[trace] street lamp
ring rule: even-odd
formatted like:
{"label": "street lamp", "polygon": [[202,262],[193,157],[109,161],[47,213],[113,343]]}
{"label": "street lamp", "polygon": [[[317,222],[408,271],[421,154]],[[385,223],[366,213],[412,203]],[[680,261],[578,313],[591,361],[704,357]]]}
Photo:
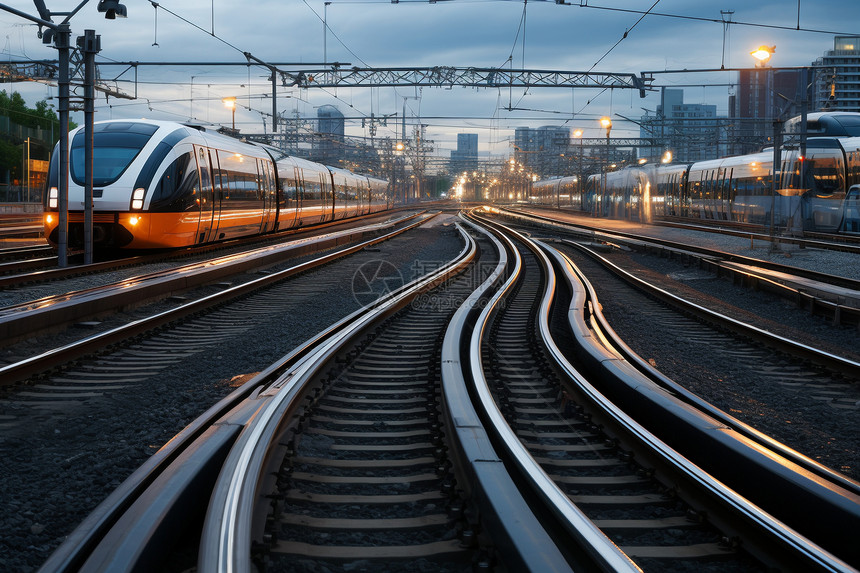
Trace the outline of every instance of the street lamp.
{"label": "street lamp", "polygon": [[228,108],[232,110],[232,128],[235,132],[235,117],[236,101],[236,97],[227,97],[222,99],[222,103]]}
{"label": "street lamp", "polygon": [[[607,192],[607,175],[609,159],[610,155],[609,151],[610,139],[610,133],[612,125],[611,119],[606,116],[602,116],[599,121],[601,126],[606,129],[606,160],[603,171],[603,195],[606,196]],[[601,211],[603,211],[603,207],[601,205]]]}
{"label": "street lamp", "polygon": [[327,0],[324,4],[324,17],[323,21],[324,25],[324,57],[323,59],[324,65],[327,65],[327,10],[328,6],[333,2]]}
{"label": "street lamp", "polygon": [[222,98],[222,102],[226,107],[232,111],[232,129],[235,130],[235,114],[236,104],[237,98],[232,96],[230,97]]}
{"label": "street lamp", "polygon": [[[584,133],[582,129],[578,129],[573,132],[573,137],[579,140],[579,172],[577,180],[580,201],[582,201],[583,189],[582,190],[583,184],[583,137]],[[570,199],[572,204],[573,199],[572,196]]]}

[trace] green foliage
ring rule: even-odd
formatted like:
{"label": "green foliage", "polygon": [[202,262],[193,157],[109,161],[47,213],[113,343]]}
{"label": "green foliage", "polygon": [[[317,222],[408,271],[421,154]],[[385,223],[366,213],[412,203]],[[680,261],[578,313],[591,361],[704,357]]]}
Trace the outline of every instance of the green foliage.
{"label": "green foliage", "polygon": [[5,176],[8,170],[10,180],[21,179],[22,163],[22,150],[21,145],[15,145],[0,138],[0,181],[5,182]]}
{"label": "green foliage", "polygon": [[[10,97],[5,90],[0,90],[0,115],[8,117],[12,123],[31,128],[40,128],[50,132],[53,124],[54,137],[55,141],[50,142],[52,146],[59,138],[59,119],[54,111],[45,100],[40,101],[35,104],[35,108],[29,108],[24,99],[18,92],[13,92]],[[73,122],[69,122],[69,131],[77,127]]]}
{"label": "green foliage", "polygon": [[[43,100],[36,103],[34,108],[29,108],[21,94],[14,92],[10,95],[4,90],[0,90],[0,116],[9,117],[9,123],[32,129],[42,129],[45,134],[45,141],[30,138],[29,149],[31,159],[47,160],[54,145],[59,139],[60,131],[59,120],[54,110],[50,108],[47,102]],[[23,177],[24,150],[22,138],[8,133],[0,133],[0,182],[4,183],[19,180]],[[75,129],[76,125],[69,121],[69,130]]]}

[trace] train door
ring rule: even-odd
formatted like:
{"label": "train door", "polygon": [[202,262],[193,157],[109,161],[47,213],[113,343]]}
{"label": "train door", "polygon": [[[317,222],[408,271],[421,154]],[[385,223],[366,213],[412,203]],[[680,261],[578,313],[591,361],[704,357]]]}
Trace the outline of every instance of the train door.
{"label": "train door", "polygon": [[295,224],[298,226],[305,224],[306,211],[305,192],[305,186],[303,169],[299,167],[294,167],[295,187],[295,198],[296,220]]}
{"label": "train door", "polygon": [[332,220],[335,206],[335,198],[333,176],[327,169],[323,172],[319,173],[319,177],[321,186],[322,204],[321,202],[322,216],[321,222]]}
{"label": "train door", "polygon": [[680,175],[678,183],[677,193],[680,198],[679,203],[679,216],[684,217],[689,217],[691,209],[690,188],[691,183],[689,180],[689,168]]}
{"label": "train door", "polygon": [[195,146],[195,154],[197,161],[200,185],[199,205],[200,211],[197,234],[197,243],[204,243],[213,240],[217,229],[217,216],[215,188],[213,183],[209,152],[208,148]]}
{"label": "train door", "polygon": [[212,240],[219,238],[223,238],[223,233],[221,233],[222,223],[222,219],[224,204],[224,196],[227,185],[227,175],[222,171],[216,150],[210,150],[208,154],[211,168],[213,193],[214,200],[213,205],[213,212],[214,216],[211,234]]}
{"label": "train door", "polygon": [[259,185],[261,194],[261,199],[263,211],[262,215],[260,232],[263,233],[270,231],[274,228],[277,215],[277,207],[276,187],[271,163],[267,161],[257,159]]}

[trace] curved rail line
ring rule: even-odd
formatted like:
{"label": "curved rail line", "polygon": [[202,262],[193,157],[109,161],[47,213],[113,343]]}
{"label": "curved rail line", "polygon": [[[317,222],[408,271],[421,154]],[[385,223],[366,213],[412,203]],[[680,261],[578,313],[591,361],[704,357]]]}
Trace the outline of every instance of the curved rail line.
{"label": "curved rail line", "polygon": [[[601,373],[600,391],[610,397],[628,413],[654,429],[655,434],[720,480],[781,519],[784,524],[769,518],[775,531],[789,531],[790,527],[851,562],[857,561],[844,530],[837,524],[856,522],[860,514],[860,501],[856,484],[735,420],[655,373],[654,368],[645,369],[655,378],[667,383],[662,387],[638,371],[624,359],[623,344],[611,329],[601,328],[606,323],[599,315],[599,303],[593,294],[593,290],[569,261],[560,255],[555,255],[559,265],[569,267],[572,274],[587,285],[574,298],[569,311],[569,319],[578,338],[591,341],[590,350],[579,351],[577,357],[592,375]],[[813,560],[814,566],[833,570],[848,566],[821,550],[803,550],[824,555]],[[792,499],[792,504],[780,503],[785,499]],[[640,358],[634,363],[641,365],[644,361]],[[810,549],[814,544],[804,542]]]}
{"label": "curved rail line", "polygon": [[319,347],[345,340],[344,332],[349,327],[360,329],[371,320],[370,316],[393,312],[397,305],[407,304],[410,298],[444,280],[471,256],[467,247],[458,259],[437,272],[400,289],[388,298],[394,305],[378,303],[355,312],[308,341],[238,389],[190,425],[149,460],[103,503],[93,513],[46,562],[41,571],[101,570],[106,571],[130,570],[136,567],[155,567],[165,556],[164,548],[187,528],[189,517],[205,507],[220,467],[243,426],[251,418],[256,416],[266,389],[273,381],[291,379],[296,368],[301,369],[320,352]]}
{"label": "curved rail line", "polygon": [[[735,264],[765,269],[779,273],[796,276],[833,286],[860,292],[860,280],[817,272],[745,256],[643,235],[561,221],[542,215],[499,209],[499,213],[507,217],[514,217],[546,224],[557,230],[568,231],[597,241],[614,242],[622,242],[632,248],[648,248],[652,246],[673,250],[678,253],[702,255],[704,261],[712,260],[714,265],[724,261]],[[725,272],[730,272],[731,268],[723,265]]]}
{"label": "curved rail line", "polygon": [[[176,308],[86,338],[79,341],[0,368],[0,379],[5,383],[12,383],[99,350],[105,347],[231,299],[276,282],[389,239],[420,225],[424,221],[418,221],[382,235],[346,247],[276,273],[272,273],[226,289],[198,300],[186,303]],[[226,264],[214,275],[205,274],[211,265],[194,265],[198,271],[197,280],[201,282],[210,281],[227,273],[240,273],[260,265],[259,261],[248,262],[239,260],[239,266]],[[133,301],[139,301],[140,295],[121,287],[111,286],[113,298],[107,301],[96,299],[111,308]],[[88,295],[82,300],[72,302],[75,321],[92,313],[105,311],[102,307],[95,307]],[[189,285],[188,278],[176,277],[172,271],[155,275],[168,281],[164,292],[172,292],[177,281],[184,288]],[[57,315],[67,316],[68,309],[47,307],[39,312],[44,320],[58,324],[60,320]],[[35,328],[32,312],[19,312],[14,318],[21,328]],[[333,246],[343,239],[335,238],[325,242],[326,246]],[[165,288],[161,285],[145,287],[151,295],[153,288]],[[282,255],[264,253],[265,257],[282,258]]]}

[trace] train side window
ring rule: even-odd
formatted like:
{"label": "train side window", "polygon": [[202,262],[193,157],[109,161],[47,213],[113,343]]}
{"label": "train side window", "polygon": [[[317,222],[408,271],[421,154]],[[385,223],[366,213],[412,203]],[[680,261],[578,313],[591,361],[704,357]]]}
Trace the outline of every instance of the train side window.
{"label": "train side window", "polygon": [[199,189],[198,185],[199,181],[197,168],[190,151],[179,157],[165,170],[154,191],[150,204],[150,212],[181,212],[199,209],[198,198]]}

